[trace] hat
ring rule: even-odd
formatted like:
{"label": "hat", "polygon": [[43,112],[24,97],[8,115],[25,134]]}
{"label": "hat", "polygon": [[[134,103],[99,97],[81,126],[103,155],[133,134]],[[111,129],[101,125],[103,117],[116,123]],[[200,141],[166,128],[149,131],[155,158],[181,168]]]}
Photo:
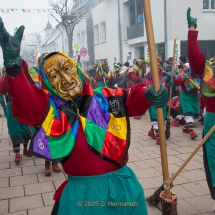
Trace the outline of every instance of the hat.
{"label": "hat", "polygon": [[114,64],[114,69],[117,69],[121,67],[117,64]]}
{"label": "hat", "polygon": [[150,58],[146,58],[145,62],[148,63],[150,63]]}
{"label": "hat", "polygon": [[125,62],[124,65],[124,66],[129,67],[129,62]]}
{"label": "hat", "polygon": [[122,66],[120,69],[119,75],[120,74],[122,74],[127,71],[127,67],[126,66]]}
{"label": "hat", "polygon": [[179,59],[184,63],[188,62],[186,61],[186,57],[182,56],[180,56]]}

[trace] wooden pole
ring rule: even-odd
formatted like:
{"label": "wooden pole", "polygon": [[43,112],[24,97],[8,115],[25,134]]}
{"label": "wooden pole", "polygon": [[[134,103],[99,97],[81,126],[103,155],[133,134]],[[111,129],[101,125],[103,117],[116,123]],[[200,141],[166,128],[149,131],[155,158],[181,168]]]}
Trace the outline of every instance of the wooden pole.
{"label": "wooden pole", "polygon": [[78,64],[80,64],[80,56],[81,58],[80,54],[78,54],[77,63]]}
{"label": "wooden pole", "polygon": [[[158,73],[157,63],[156,50],[155,44],[153,27],[151,11],[150,0],[142,0],[144,12],[146,29],[148,43],[150,58],[151,66],[151,70],[154,87],[155,91],[159,91],[160,87],[160,83]],[[163,176],[163,180],[165,191],[165,196],[171,198],[170,189],[169,176],[168,163],[166,145],[165,132],[164,125],[163,108],[157,108],[156,110],[157,114],[157,118],[159,131],[160,145],[161,156],[162,166]]]}
{"label": "wooden pole", "polygon": [[[172,63],[171,76],[171,83],[173,80],[174,67],[175,63],[175,51],[176,43],[176,39],[174,39],[173,52],[173,59]],[[171,99],[172,95],[172,86],[170,86],[169,95],[169,104],[171,104],[171,103],[172,97]],[[170,116],[170,107],[169,105],[168,112],[168,117],[167,117],[169,120]]]}

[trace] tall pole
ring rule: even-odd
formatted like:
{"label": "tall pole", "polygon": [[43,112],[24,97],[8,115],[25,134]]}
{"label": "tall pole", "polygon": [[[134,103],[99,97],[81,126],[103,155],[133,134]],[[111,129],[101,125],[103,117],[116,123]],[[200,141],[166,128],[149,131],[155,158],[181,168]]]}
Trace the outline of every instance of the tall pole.
{"label": "tall pole", "polygon": [[[156,49],[154,35],[152,18],[151,11],[150,0],[142,0],[144,12],[146,29],[148,44],[150,57],[151,67],[151,72],[155,91],[159,91],[160,87],[160,83],[159,78],[157,64]],[[158,127],[159,131],[160,145],[161,159],[162,163],[163,181],[165,190],[165,195],[167,198],[171,196],[170,191],[169,175],[168,164],[165,134],[164,123],[163,110],[162,108],[158,108],[156,109],[157,115]]]}

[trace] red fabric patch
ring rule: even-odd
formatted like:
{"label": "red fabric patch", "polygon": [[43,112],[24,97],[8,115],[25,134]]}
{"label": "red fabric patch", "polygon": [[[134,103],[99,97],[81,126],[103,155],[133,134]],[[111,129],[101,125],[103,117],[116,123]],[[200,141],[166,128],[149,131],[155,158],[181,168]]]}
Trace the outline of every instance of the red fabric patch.
{"label": "red fabric patch", "polygon": [[102,92],[106,98],[113,96],[123,96],[124,94],[124,90],[121,88],[114,89],[106,88],[102,88]]}
{"label": "red fabric patch", "polygon": [[102,154],[106,156],[119,163],[120,163],[121,159],[122,158],[124,154],[126,149],[127,141],[125,140],[123,140],[115,136],[109,132],[107,132],[104,142],[104,145],[101,151]]}
{"label": "red fabric patch", "polygon": [[93,96],[93,91],[91,86],[84,80],[84,88],[81,94],[82,96],[87,95],[89,95]]}
{"label": "red fabric patch", "polygon": [[62,119],[55,119],[52,125],[51,132],[50,131],[50,136],[54,137],[58,137],[65,134],[67,131],[71,129],[71,127],[67,118],[65,114],[61,111],[59,111],[60,115],[60,118]]}

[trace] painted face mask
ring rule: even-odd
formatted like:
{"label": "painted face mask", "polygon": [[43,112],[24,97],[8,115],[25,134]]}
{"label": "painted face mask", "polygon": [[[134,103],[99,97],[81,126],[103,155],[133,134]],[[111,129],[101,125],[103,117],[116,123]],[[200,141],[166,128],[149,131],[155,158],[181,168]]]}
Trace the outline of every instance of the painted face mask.
{"label": "painted face mask", "polygon": [[82,91],[82,83],[80,79],[76,68],[69,58],[59,53],[56,53],[45,60],[43,64],[43,71],[45,74],[50,84],[59,95],[66,100],[72,100],[76,97],[80,95]]}

